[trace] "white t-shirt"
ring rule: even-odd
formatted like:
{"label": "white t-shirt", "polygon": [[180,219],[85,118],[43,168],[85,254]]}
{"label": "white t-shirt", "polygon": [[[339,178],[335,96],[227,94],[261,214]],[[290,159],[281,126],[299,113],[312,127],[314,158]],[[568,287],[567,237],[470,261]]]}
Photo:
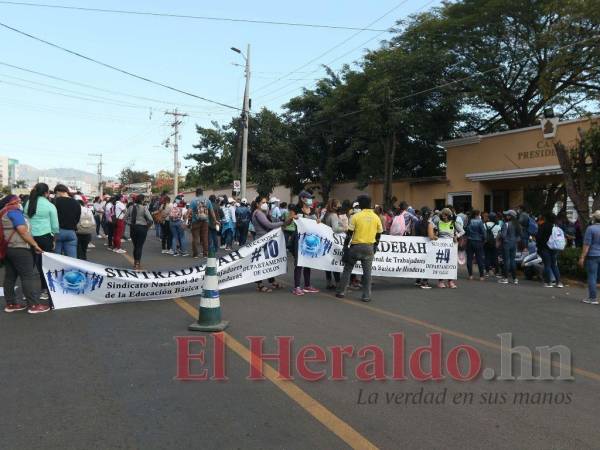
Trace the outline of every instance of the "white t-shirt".
{"label": "white t-shirt", "polygon": [[115,218],[118,219],[124,219],[126,215],[126,207],[121,201],[117,201],[115,207]]}

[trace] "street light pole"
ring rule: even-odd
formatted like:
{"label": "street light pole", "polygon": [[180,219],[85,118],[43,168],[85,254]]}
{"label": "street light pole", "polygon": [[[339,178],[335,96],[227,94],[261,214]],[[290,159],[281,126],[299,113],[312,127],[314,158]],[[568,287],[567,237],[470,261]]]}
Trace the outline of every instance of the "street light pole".
{"label": "street light pole", "polygon": [[250,108],[249,95],[249,86],[251,73],[250,70],[250,44],[247,44],[247,52],[245,56],[246,61],[245,72],[245,85],[243,107],[243,125],[242,148],[241,179],[240,194],[242,198],[246,198],[247,172],[248,137]]}

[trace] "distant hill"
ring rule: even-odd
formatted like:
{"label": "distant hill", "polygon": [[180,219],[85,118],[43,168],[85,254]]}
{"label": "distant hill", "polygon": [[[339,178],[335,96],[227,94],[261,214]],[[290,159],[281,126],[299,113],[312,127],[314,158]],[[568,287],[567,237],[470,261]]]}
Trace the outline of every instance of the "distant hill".
{"label": "distant hill", "polygon": [[58,168],[41,170],[27,164],[20,164],[18,167],[19,174],[18,178],[29,182],[33,181],[37,182],[38,177],[43,176],[50,177],[65,178],[65,182],[72,179],[77,179],[93,185],[97,184],[97,174],[91,172],[70,168]]}

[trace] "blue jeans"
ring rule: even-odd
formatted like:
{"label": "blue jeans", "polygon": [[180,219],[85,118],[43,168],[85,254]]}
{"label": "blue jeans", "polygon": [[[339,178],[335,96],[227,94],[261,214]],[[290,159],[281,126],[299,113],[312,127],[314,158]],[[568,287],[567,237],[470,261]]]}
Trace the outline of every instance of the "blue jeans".
{"label": "blue jeans", "polygon": [[234,234],[234,230],[233,228],[229,228],[223,231],[223,239],[225,244],[227,248],[231,248],[233,241]]}
{"label": "blue jeans", "polygon": [[155,234],[156,238],[161,238],[161,226],[157,221],[154,225],[155,229]]}
{"label": "blue jeans", "polygon": [[597,299],[597,283],[600,276],[600,256],[587,256],[586,261],[586,267],[588,283],[589,299]]}
{"label": "blue jeans", "polygon": [[508,278],[508,274],[510,273],[513,279],[516,279],[516,243],[511,245],[503,245],[503,259],[504,261],[503,274],[505,278]]}
{"label": "blue jeans", "polygon": [[63,254],[73,258],[77,258],[77,239],[76,232],[73,230],[60,229],[58,235],[56,235],[55,244],[55,248],[54,252],[57,254]]}
{"label": "blue jeans", "polygon": [[172,244],[171,248],[173,252],[177,252],[177,243],[179,244],[178,248],[180,253],[185,253],[185,231],[183,225],[183,221],[181,220],[173,221],[173,219],[170,223],[171,232],[172,236]]}
{"label": "blue jeans", "polygon": [[554,277],[554,282],[559,283],[560,279],[560,275],[559,270],[557,263],[557,255],[559,253],[555,250],[549,249],[541,249],[539,253],[543,261],[544,267],[544,279],[547,284],[549,284],[553,281],[551,277]]}
{"label": "blue jeans", "polygon": [[212,228],[209,227],[208,232],[208,239],[209,251],[217,252],[219,246],[218,241],[218,233],[216,229]]}

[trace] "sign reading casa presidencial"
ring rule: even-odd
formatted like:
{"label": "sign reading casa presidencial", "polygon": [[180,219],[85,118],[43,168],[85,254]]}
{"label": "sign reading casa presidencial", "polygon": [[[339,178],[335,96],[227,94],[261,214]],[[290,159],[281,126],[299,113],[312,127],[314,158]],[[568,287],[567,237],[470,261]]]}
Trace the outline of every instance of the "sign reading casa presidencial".
{"label": "sign reading casa presidencial", "polygon": [[[457,279],[457,245],[451,240],[441,239],[434,241],[424,237],[382,235],[372,266],[372,276],[412,278],[439,279]],[[343,271],[343,265],[341,261],[345,234],[337,234],[328,226],[306,219],[296,219],[299,234],[298,265],[322,270],[339,272]],[[354,268],[353,273],[362,275],[362,268],[359,261]]]}
{"label": "sign reading casa presidencial", "polygon": [[[50,253],[43,253],[43,270],[56,309],[126,302],[170,299],[201,294],[205,270],[205,266],[199,265],[169,270],[136,270],[105,266]],[[218,262],[219,289],[225,289],[262,280],[287,273],[287,257],[283,232],[279,228],[245,246],[220,258]]]}

